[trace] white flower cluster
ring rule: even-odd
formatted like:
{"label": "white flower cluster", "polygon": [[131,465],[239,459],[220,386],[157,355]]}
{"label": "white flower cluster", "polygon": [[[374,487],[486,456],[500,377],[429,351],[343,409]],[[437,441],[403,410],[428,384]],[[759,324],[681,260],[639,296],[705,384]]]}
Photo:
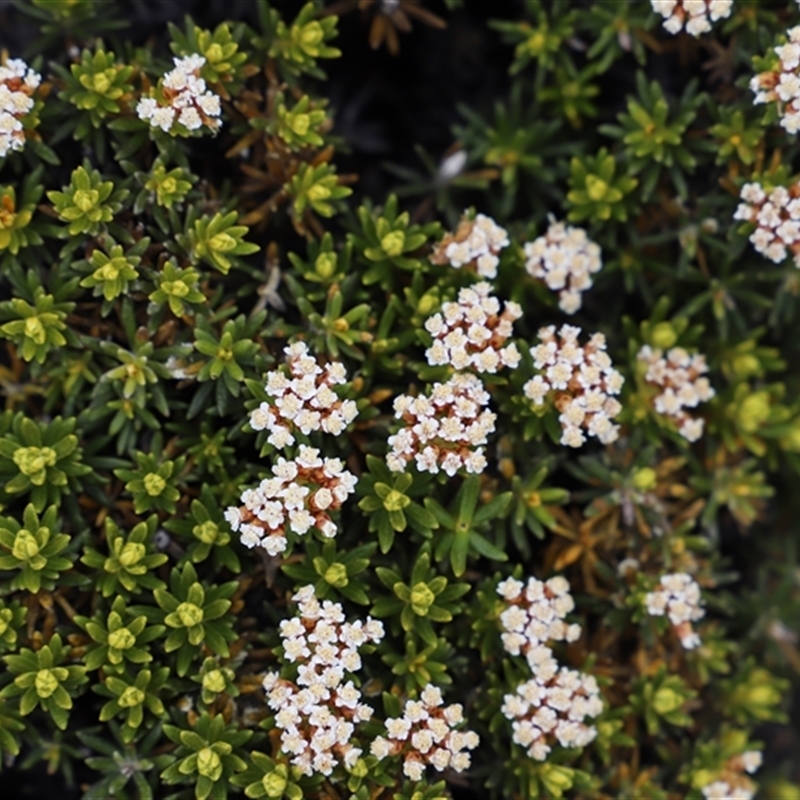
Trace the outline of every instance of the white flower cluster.
{"label": "white flower cluster", "polygon": [[527,382],[523,388],[525,395],[537,405],[542,405],[549,394],[554,393],[554,404],[560,413],[559,420],[562,430],[561,444],[579,448],[586,440],[583,430],[607,444],[617,440],[620,428],[611,421],[622,411],[621,404],[612,396],[620,393],[625,378],[613,367],[607,352],[605,337],[598,333],[592,335],[586,346],[580,346],[577,339],[581,329],[575,326],[563,325],[556,336],[555,326],[542,327],[538,333],[541,343],[530,350],[536,368],[544,371]]}
{"label": "white flower cluster", "polygon": [[220,99],[218,95],[207,89],[204,79],[198,73],[207,60],[202,56],[195,54],[181,58],[173,58],[175,67],[164,76],[160,84],[163,103],[153,97],[141,98],[136,109],[139,118],[166,132],[171,132],[176,123],[191,131],[197,130],[204,125],[215,131],[222,125],[219,117],[221,113]]}
{"label": "white flower cluster", "polygon": [[447,264],[458,269],[465,268],[474,270],[481,278],[496,278],[499,260],[498,253],[510,244],[506,230],[498,225],[489,217],[483,214],[477,214],[473,220],[463,217],[454,234],[446,234],[436,246],[430,258],[433,263],[442,265]]}
{"label": "white flower cluster", "polygon": [[697,354],[691,357],[683,348],[677,347],[671,348],[663,358],[661,349],[653,349],[648,345],[644,345],[636,357],[648,365],[644,378],[648,382],[664,390],[654,398],[654,407],[657,412],[671,417],[677,425],[679,434],[692,443],[702,436],[704,425],[703,419],[690,417],[685,409],[697,407],[700,402],[704,402],[714,397],[715,393],[708,380],[704,375],[708,369],[704,356]]}
{"label": "white flower cluster", "polygon": [[602,260],[600,247],[590,240],[583,229],[570,226],[551,217],[547,232],[532,242],[525,244],[524,251],[526,258],[525,268],[532,277],[542,279],[550,290],[559,291],[559,306],[566,314],[572,314],[581,308],[582,302],[581,292],[588,290],[592,285],[591,275],[598,272],[602,267]]}
{"label": "white flower cluster", "polygon": [[509,605],[499,617],[505,632],[501,636],[505,650],[512,655],[525,655],[532,669],[540,667],[547,655],[542,651],[551,649],[546,644],[552,641],[576,641],[580,635],[580,626],[576,624],[567,625],[563,620],[575,607],[568,582],[563,576],[555,576],[544,583],[531,576],[526,584],[513,578],[508,578],[497,585],[497,591]]}
{"label": "white flower cluster", "polygon": [[521,317],[522,311],[518,304],[511,301],[506,302],[504,310],[500,313],[500,301],[490,294],[491,284],[482,281],[459,291],[458,302],[444,302],[441,312],[428,318],[424,327],[434,338],[433,344],[425,353],[429,366],[450,365],[457,370],[472,368],[479,372],[496,373],[500,367],[516,368],[521,357],[515,343],[506,344],[513,332],[513,322]]}
{"label": "white flower cluster", "polygon": [[455,726],[463,722],[463,709],[460,703],[444,707],[441,691],[433,685],[428,685],[421,694],[419,701],[406,700],[402,717],[385,719],[387,738],[377,736],[371,746],[371,753],[379,759],[402,754],[404,758],[403,773],[414,782],[422,779],[426,765],[431,764],[439,772],[449,768],[459,773],[469,768],[471,761],[469,751],[479,745],[479,737],[474,731],[455,731]]}
{"label": "white flower cluster", "polygon": [[653,10],[664,18],[663,27],[672,34],[677,34],[685,26],[686,32],[696,37],[711,30],[711,22],[730,16],[733,5],[733,0],[651,0]]}
{"label": "white flower cluster", "polygon": [[786,31],[789,40],[786,44],[773,48],[779,60],[778,68],[755,75],[750,82],[750,88],[755,94],[754,103],[758,104],[774,102],[778,104],[778,108],[781,126],[790,134],[796,134],[800,129],[800,25]]}
{"label": "white flower cluster", "polygon": [[755,795],[755,787],[750,779],[742,773],[752,774],[758,770],[763,760],[761,751],[749,750],[728,760],[722,777],[703,787],[702,792],[705,800],[751,800]]}
{"label": "white flower cluster", "polygon": [[487,408],[490,398],[479,378],[467,373],[457,373],[445,383],[435,383],[429,396],[417,396],[399,395],[394,402],[395,416],[406,424],[399,431],[388,439],[390,449],[386,461],[388,468],[395,472],[402,472],[413,458],[419,471],[435,474],[441,470],[451,477],[462,467],[469,473],[480,473],[485,469],[487,462],[482,449],[487,442],[487,436],[494,431],[496,415]]}
{"label": "white flower cluster", "polygon": [[33,93],[41,83],[41,75],[32,69],[22,59],[9,59],[0,68],[0,158],[5,157],[10,151],[20,150],[24,147],[25,137],[22,120],[34,107]]}
{"label": "white flower cluster", "polygon": [[598,716],[603,711],[603,704],[596,679],[591,676],[563,667],[547,679],[543,673],[518,686],[515,693],[505,695],[501,711],[512,723],[514,742],[528,748],[528,755],[535,760],[544,761],[551,750],[554,738],[562,747],[578,748],[585,747],[597,737],[596,727],[585,724],[585,719]]}
{"label": "white flower cluster", "polygon": [[298,616],[281,622],[280,629],[285,661],[298,665],[296,682],[284,679],[277,673],[268,673],[263,682],[269,707],[275,712],[275,725],[281,732],[281,749],[292,756],[291,763],[307,776],[318,773],[328,776],[339,763],[352,768],[363,751],[352,743],[356,723],[369,721],[373,712],[371,707],[361,702],[361,694],[351,680],[346,680],[347,674],[357,672],[361,667],[360,646],[380,642],[384,635],[383,624],[367,616],[366,622],[346,623],[341,604],[325,601],[320,604],[311,585],[298,590],[293,598],[298,604]]}
{"label": "white flower cluster", "polygon": [[275,398],[273,403],[262,402],[259,407],[251,412],[250,425],[255,431],[268,430],[270,434],[267,441],[277,449],[295,444],[292,428],[299,429],[305,436],[314,431],[320,431],[339,436],[358,415],[357,404],[352,400],[341,400],[331,387],[346,383],[346,368],[339,362],[326,363],[322,368],[309,353],[307,346],[304,342],[298,342],[285,347],[291,380],[284,372],[277,370],[268,373],[265,389],[270,398]]}
{"label": "white flower cluster", "polygon": [[700,645],[700,639],[693,629],[691,624],[703,618],[705,612],[701,605],[701,593],[699,585],[687,573],[673,573],[662,576],[656,589],[645,596],[645,603],[648,614],[655,616],[667,616],[673,626],[685,649],[694,649]]}
{"label": "white flower cluster", "polygon": [[759,253],[775,263],[781,263],[791,252],[795,265],[800,268],[800,182],[788,188],[778,186],[767,193],[759,183],[747,183],[742,188],[740,196],[742,200],[735,213],[734,219],[750,223],[756,226],[749,239]]}
{"label": "white flower cluster", "polygon": [[325,539],[335,537],[338,528],[329,515],[339,509],[350,494],[355,491],[356,477],[344,468],[343,462],[337,458],[321,458],[317,449],[301,445],[297,456],[293,461],[280,457],[272,470],[272,477],[262,480],[256,488],[246,489],[241,496],[242,507],[227,507],[225,518],[235,532],[239,532],[241,542],[248,547],[261,546],[273,557],[287,550],[287,532],[302,535],[315,527]]}
{"label": "white flower cluster", "polygon": [[745,787],[732,787],[725,781],[718,780],[704,787],[702,790],[703,795],[706,800],[752,800],[754,793],[752,789]]}
{"label": "white flower cluster", "polygon": [[584,747],[596,737],[597,729],[584,723],[587,717],[595,717],[603,711],[603,705],[595,677],[559,666],[548,641],[576,641],[580,635],[580,626],[576,624],[567,625],[563,618],[575,608],[568,581],[560,575],[543,582],[531,577],[526,584],[514,578],[508,578],[497,585],[497,592],[510,605],[499,617],[505,631],[502,636],[504,648],[512,655],[524,654],[533,674],[532,679],[519,685],[514,693],[505,695],[501,711],[512,723],[514,742],[528,748],[528,755],[537,760],[546,760],[554,738],[563,747]]}

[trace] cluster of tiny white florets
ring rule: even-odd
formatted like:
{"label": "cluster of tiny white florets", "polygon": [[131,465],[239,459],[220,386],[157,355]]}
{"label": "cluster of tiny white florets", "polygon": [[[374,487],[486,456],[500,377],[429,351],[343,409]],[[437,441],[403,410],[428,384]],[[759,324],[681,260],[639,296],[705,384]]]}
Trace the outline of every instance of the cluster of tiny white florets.
{"label": "cluster of tiny white florets", "polygon": [[358,415],[357,404],[352,400],[341,400],[331,387],[346,383],[346,369],[340,362],[330,362],[321,367],[309,353],[305,342],[298,342],[285,347],[291,379],[281,370],[268,372],[265,390],[274,399],[271,403],[263,402],[250,414],[250,425],[255,430],[268,430],[270,434],[267,441],[278,449],[294,444],[293,428],[307,435],[313,431],[319,431],[338,436]]}
{"label": "cluster of tiny white florets", "polygon": [[518,686],[515,693],[505,695],[501,711],[512,723],[514,742],[528,748],[528,755],[535,760],[544,761],[551,750],[555,739],[561,747],[580,748],[592,742],[597,736],[596,727],[586,724],[585,720],[599,715],[604,708],[596,679],[592,676],[563,667],[548,679],[541,674]]}
{"label": "cluster of tiny white florets", "polygon": [[763,760],[761,751],[749,750],[728,760],[722,777],[702,788],[702,792],[705,800],[752,800],[755,794],[755,787],[752,781],[744,775],[744,773],[753,774],[758,770]]}
{"label": "cluster of tiny white florets", "polygon": [[411,460],[415,461],[418,470],[435,474],[441,470],[451,477],[462,467],[469,473],[481,473],[488,463],[482,451],[488,436],[495,428],[496,415],[488,409],[489,396],[479,378],[467,373],[457,373],[445,383],[435,383],[429,396],[398,396],[394,402],[395,416],[406,424],[399,431],[388,439],[390,450],[385,461],[390,470],[397,472],[403,471]]}
{"label": "cluster of tiny white florets", "polygon": [[742,188],[740,196],[742,201],[735,212],[734,219],[750,223],[756,226],[749,239],[757,251],[775,263],[782,263],[791,252],[796,266],[800,268],[800,182],[788,188],[779,186],[767,193],[759,183],[747,183]]}
{"label": "cluster of tiny white florets", "polygon": [[559,291],[559,307],[567,314],[574,314],[582,305],[581,292],[588,290],[592,285],[591,275],[598,272],[602,267],[602,260],[600,247],[590,240],[583,229],[566,225],[551,218],[550,225],[546,233],[532,242],[525,244],[524,251],[526,258],[525,268],[532,277],[542,279],[550,290]]}
{"label": "cluster of tiny white florets", "polygon": [[544,372],[530,379],[523,388],[525,395],[537,405],[541,405],[552,392],[562,428],[561,444],[579,448],[586,440],[584,432],[596,437],[605,445],[618,439],[619,427],[611,422],[621,411],[621,404],[612,396],[620,393],[625,378],[613,367],[607,352],[605,337],[598,333],[592,335],[586,346],[579,345],[577,338],[582,329],[564,324],[556,335],[555,325],[541,328],[538,334],[541,343],[530,350],[535,367]]}
{"label": "cluster of tiny white florets", "polygon": [[563,576],[556,576],[544,582],[530,576],[526,585],[521,581],[510,577],[498,584],[497,591],[509,605],[499,616],[504,632],[501,636],[504,648],[512,655],[525,655],[532,669],[540,669],[547,657],[545,650],[550,651],[547,642],[558,641],[574,642],[580,637],[580,626],[576,624],[565,624],[564,619],[575,607],[568,582]]}
{"label": "cluster of tiny white florets", "polygon": [[34,107],[33,94],[41,82],[41,76],[20,59],[9,59],[0,68],[0,158],[5,157],[9,152],[23,149],[25,141],[23,119]]}
{"label": "cluster of tiny white florets", "polygon": [[165,75],[160,83],[160,92],[163,102],[155,97],[147,97],[140,100],[136,108],[139,118],[166,132],[171,132],[176,124],[190,131],[198,130],[204,125],[215,131],[222,125],[219,117],[221,112],[220,99],[218,95],[207,89],[205,81],[200,75],[200,70],[207,60],[203,57],[197,54],[174,59],[175,68]]}
{"label": "cluster of tiny white florets", "polygon": [[518,304],[511,301],[505,302],[505,308],[500,313],[500,301],[490,294],[491,286],[486,282],[480,282],[470,287],[461,289],[456,302],[444,302],[441,312],[428,318],[424,327],[435,339],[425,354],[430,366],[450,365],[457,370],[473,369],[479,372],[495,373],[502,367],[515,368],[519,363],[521,356],[515,344],[507,342],[513,332],[513,322],[521,317],[522,311]]}
{"label": "cluster of tiny white florets", "polygon": [[638,353],[638,359],[648,364],[644,380],[664,390],[653,400],[656,412],[669,416],[676,422],[679,434],[692,443],[702,436],[704,425],[703,418],[692,418],[684,409],[697,407],[700,402],[704,402],[714,397],[715,393],[708,380],[704,375],[708,369],[704,356],[697,354],[691,357],[684,348],[677,347],[670,349],[663,358],[661,349],[653,349],[648,345],[644,345]]}
{"label": "cluster of tiny white florets", "polygon": [[355,491],[356,477],[344,468],[343,462],[337,458],[321,458],[317,449],[301,445],[297,456],[293,461],[279,457],[272,471],[272,476],[261,481],[257,487],[245,490],[241,496],[242,507],[229,507],[225,513],[225,518],[235,532],[239,532],[241,542],[248,547],[261,546],[273,557],[285,551],[287,546],[287,532],[302,535],[315,527],[325,539],[335,537],[338,528],[329,515],[339,509],[350,494]]}
{"label": "cluster of tiny white florets", "polygon": [[647,593],[645,600],[647,612],[653,616],[667,616],[685,649],[694,649],[700,645],[700,638],[693,629],[692,624],[704,617],[705,612],[701,605],[701,592],[698,583],[686,573],[674,573],[662,576],[654,591]]}
{"label": "cluster of tiny white florets", "polygon": [[356,724],[370,720],[373,712],[371,707],[361,702],[362,695],[348,675],[361,669],[360,646],[380,642],[384,635],[383,624],[367,616],[366,622],[346,623],[341,604],[329,601],[319,602],[312,586],[305,586],[292,597],[298,604],[298,615],[280,623],[284,661],[297,665],[297,674],[294,681],[281,678],[278,673],[268,673],[263,682],[269,707],[275,712],[275,725],[281,732],[281,750],[292,756],[291,763],[305,775],[320,774],[328,776],[339,763],[352,768],[363,751],[352,743]]}
{"label": "cluster of tiny white florets", "polygon": [[751,78],[750,89],[755,93],[754,104],[777,102],[781,125],[788,133],[795,134],[800,130],[800,25],[787,30],[788,42],[773,49],[780,62],[775,69],[760,73]]}
{"label": "cluster of tiny white florets", "polygon": [[664,17],[663,27],[672,34],[677,34],[685,26],[686,32],[696,37],[711,30],[711,22],[730,16],[733,5],[733,0],[650,0],[654,11]]}
{"label": "cluster of tiny white florets", "polygon": [[506,230],[498,225],[490,217],[478,213],[474,219],[463,218],[454,234],[447,233],[435,247],[430,259],[434,263],[442,265],[447,264],[458,269],[472,269],[482,278],[496,278],[499,260],[498,253],[510,244]]}
{"label": "cluster of tiny white florets", "polygon": [[510,606],[499,615],[504,631],[501,638],[505,649],[512,655],[524,654],[533,674],[532,679],[519,685],[514,693],[505,695],[501,711],[512,723],[514,742],[528,749],[528,755],[537,760],[545,760],[555,739],[563,747],[584,747],[597,736],[597,730],[584,722],[587,717],[595,717],[603,711],[603,704],[595,678],[559,665],[548,642],[559,641],[575,642],[580,635],[580,625],[564,623],[564,617],[575,608],[568,581],[560,575],[543,582],[531,577],[526,584],[514,578],[508,578],[497,585],[497,592]]}
{"label": "cluster of tiny white florets", "polygon": [[404,775],[414,781],[421,781],[427,763],[440,772],[448,768],[458,772],[468,769],[471,761],[469,752],[480,744],[478,735],[471,730],[459,731],[454,728],[463,722],[463,709],[461,703],[444,706],[441,692],[436,686],[428,685],[421,694],[419,701],[406,700],[402,717],[385,719],[387,737],[378,737],[371,743],[371,753],[379,759],[402,754],[404,759],[403,768]]}

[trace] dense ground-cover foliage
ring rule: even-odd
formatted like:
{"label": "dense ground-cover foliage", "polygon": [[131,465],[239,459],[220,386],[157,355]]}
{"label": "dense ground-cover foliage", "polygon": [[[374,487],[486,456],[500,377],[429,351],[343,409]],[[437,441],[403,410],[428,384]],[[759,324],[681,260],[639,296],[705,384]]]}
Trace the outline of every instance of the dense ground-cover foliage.
{"label": "dense ground-cover foliage", "polygon": [[21,0],[0,6],[0,623],[0,739],[2,781],[21,796],[123,798],[543,798],[661,800],[800,796],[797,720],[800,619],[796,485],[800,475],[797,332],[800,283],[800,183],[795,176],[800,102],[800,10],[795,0],[535,0],[489,4],[405,1],[131,4],[97,0]]}

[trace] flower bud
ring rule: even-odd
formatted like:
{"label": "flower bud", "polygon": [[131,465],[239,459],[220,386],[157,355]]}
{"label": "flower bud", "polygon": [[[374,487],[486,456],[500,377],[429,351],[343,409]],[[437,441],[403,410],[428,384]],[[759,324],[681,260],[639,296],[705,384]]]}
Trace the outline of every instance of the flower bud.
{"label": "flower bud", "polygon": [[134,646],[136,640],[134,635],[126,628],[120,628],[120,629],[110,632],[108,638],[108,643],[109,647],[118,650],[126,650]]}
{"label": "flower bud", "polygon": [[666,321],[662,321],[653,327],[650,338],[653,346],[665,350],[674,346],[677,342],[678,336],[672,324]]}
{"label": "flower bud", "polygon": [[634,488],[640,491],[649,491],[655,488],[657,481],[657,476],[655,470],[649,467],[644,467],[637,470],[633,475],[632,481]]}
{"label": "flower bud", "polygon": [[202,623],[204,616],[203,609],[199,607],[195,604],[190,602],[182,602],[176,609],[176,613],[182,625],[186,627],[190,627]]}
{"label": "flower bud", "polygon": [[381,240],[381,249],[390,257],[395,257],[401,255],[403,251],[405,243],[405,236],[403,231],[394,231],[385,235]]}
{"label": "flower bud", "polygon": [[324,573],[323,578],[328,584],[337,588],[343,588],[347,586],[349,582],[346,568],[344,564],[338,562],[334,562],[328,566]]}
{"label": "flower bud", "polygon": [[280,798],[284,793],[288,784],[287,773],[285,765],[279,765],[274,771],[267,774],[262,778],[262,785],[266,793],[266,796],[270,798]]}
{"label": "flower bud", "polygon": [[198,752],[197,757],[197,772],[202,776],[209,778],[213,781],[217,781],[221,777],[223,770],[223,766],[219,755],[209,747],[205,747]]}
{"label": "flower bud", "polygon": [[411,588],[410,599],[412,610],[419,616],[426,616],[435,599],[435,594],[425,582],[419,582]]}
{"label": "flower bud", "polygon": [[326,279],[331,277],[335,274],[337,266],[337,257],[335,253],[331,252],[324,252],[319,254],[315,262],[315,271],[321,278]]}
{"label": "flower bud", "polygon": [[209,692],[218,693],[225,691],[226,682],[224,673],[219,669],[214,669],[204,675],[202,679],[202,689]]}
{"label": "flower bud", "polygon": [[658,689],[653,697],[652,702],[653,709],[660,715],[665,715],[677,710],[683,705],[684,699],[682,695],[666,685]]}

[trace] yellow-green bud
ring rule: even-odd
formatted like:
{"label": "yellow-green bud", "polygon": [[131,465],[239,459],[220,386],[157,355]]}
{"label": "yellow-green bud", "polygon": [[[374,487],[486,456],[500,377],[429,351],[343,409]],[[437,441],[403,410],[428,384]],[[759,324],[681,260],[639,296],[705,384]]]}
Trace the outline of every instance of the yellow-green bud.
{"label": "yellow-green bud", "polygon": [[281,798],[288,784],[287,771],[285,765],[279,765],[275,770],[265,775],[262,779],[262,785],[266,793],[266,796],[270,798]]}
{"label": "yellow-green bud", "polygon": [[541,54],[546,46],[547,40],[546,36],[543,31],[538,30],[532,34],[525,43],[525,47],[532,55],[536,56]]}
{"label": "yellow-green bud", "polygon": [[405,243],[405,236],[403,231],[396,231],[386,234],[381,240],[381,247],[386,254],[391,257],[395,257],[402,254]]}
{"label": "yellow-green bud", "polygon": [[16,534],[12,550],[12,555],[20,561],[29,561],[37,557],[40,551],[40,545],[32,533],[23,529]]}
{"label": "yellow-green bud", "polygon": [[[108,90],[111,85],[111,80],[107,74],[108,70],[94,75],[92,81],[93,87],[96,92],[103,94]],[[112,72],[112,77],[113,75],[113,69]]]}
{"label": "yellow-green bud", "polygon": [[123,546],[120,552],[119,561],[122,566],[127,568],[136,565],[145,556],[146,548],[143,543],[135,542],[126,542]]}
{"label": "yellow-green bud", "polygon": [[177,297],[183,297],[187,296],[190,290],[189,286],[182,280],[175,281],[163,281],[159,287],[165,292],[165,294]]}
{"label": "yellow-green bud", "polygon": [[208,520],[200,524],[194,526],[192,530],[193,534],[204,544],[210,545],[216,542],[220,532],[219,527],[216,523],[211,520]]}
{"label": "yellow-green bud", "polygon": [[757,357],[751,353],[744,353],[736,356],[732,362],[732,370],[735,377],[740,380],[747,378],[754,375],[758,375],[761,371],[761,366]]}
{"label": "yellow-green bud", "polygon": [[209,63],[213,64],[222,60],[224,55],[222,46],[218,43],[214,42],[203,53]]}
{"label": "yellow-green bud", "polygon": [[225,676],[221,669],[214,669],[204,675],[202,681],[202,688],[207,691],[217,693],[224,691],[226,684]]}
{"label": "yellow-green bud", "polygon": [[337,588],[343,588],[347,586],[349,582],[346,566],[338,562],[334,562],[328,566],[324,573],[323,578],[328,584]]}
{"label": "yellow-green bud", "polygon": [[315,270],[318,275],[324,279],[329,278],[335,274],[337,266],[337,258],[335,253],[329,252],[322,252],[317,258],[315,264]]}
{"label": "yellow-green bud", "polygon": [[770,396],[765,390],[746,395],[740,403],[736,413],[737,421],[740,427],[744,432],[753,433],[767,420],[770,414]]}
{"label": "yellow-green bud", "polygon": [[331,189],[321,183],[317,183],[310,187],[307,192],[309,199],[314,202],[325,200],[331,196]]}
{"label": "yellow-green bud", "polygon": [[111,259],[96,271],[97,276],[101,279],[107,281],[112,281],[117,279],[120,273],[125,267],[128,264],[125,258],[120,257]]}
{"label": "yellow-green bud", "polygon": [[408,506],[411,502],[410,498],[401,492],[392,488],[383,501],[383,505],[386,510],[390,512],[400,511]]}
{"label": "yellow-green bud", "polygon": [[289,126],[294,133],[299,136],[304,136],[308,131],[310,127],[310,115],[306,114],[298,113],[289,116]]}
{"label": "yellow-green bud", "polygon": [[660,715],[665,715],[677,710],[682,706],[684,699],[681,694],[666,685],[658,689],[653,697],[652,704],[653,709]]}
{"label": "yellow-green bud", "polygon": [[143,480],[144,489],[149,496],[155,497],[160,495],[166,487],[166,480],[156,473],[148,473]]}
{"label": "yellow-green bud", "polygon": [[590,199],[595,202],[600,202],[606,197],[609,187],[608,183],[598,176],[594,175],[588,175],[586,179],[586,187],[587,193]]}
{"label": "yellow-green bud", "polygon": [[94,189],[88,190],[78,189],[73,196],[73,204],[85,213],[93,209],[97,204],[99,200],[99,192]]}
{"label": "yellow-green bud", "polygon": [[134,686],[128,686],[119,697],[117,701],[122,708],[130,708],[141,705],[145,699],[145,692]]}
{"label": "yellow-green bud", "polygon": [[298,30],[295,25],[295,30],[299,32],[294,36],[309,54],[313,56],[317,54],[316,44],[317,45],[324,40],[324,31],[321,25],[318,21],[311,21]]}
{"label": "yellow-green bud", "polygon": [[369,772],[369,770],[363,758],[359,758],[352,767],[351,766],[348,770],[350,774],[357,778],[363,778],[367,776]]}
{"label": "yellow-green bud", "polygon": [[739,686],[734,690],[733,699],[735,705],[753,710],[757,708],[765,708],[776,705],[782,700],[782,693],[775,683],[774,677],[766,670],[756,669],[750,675],[747,683]]}
{"label": "yellow-green bud", "polygon": [[567,767],[556,765],[549,763],[543,763],[539,770],[539,776],[542,782],[551,794],[557,797],[562,795],[563,792],[571,788],[573,784],[573,770]]}
{"label": "yellow-green bud", "polygon": [[653,328],[651,335],[651,340],[654,347],[666,350],[674,346],[677,342],[678,336],[672,324],[665,321],[657,323]]}
{"label": "yellow-green bud", "polygon": [[440,305],[440,300],[437,293],[432,292],[428,292],[420,298],[416,310],[419,315],[427,317]]}
{"label": "yellow-green bud", "polygon": [[426,616],[431,606],[435,600],[435,594],[425,582],[419,582],[412,587],[410,597],[412,609],[417,616]]}
{"label": "yellow-green bud", "polygon": [[236,241],[229,233],[221,232],[211,238],[208,242],[208,248],[213,252],[225,252],[234,249],[236,246]]}
{"label": "yellow-green bud", "polygon": [[108,634],[108,646],[116,650],[127,650],[135,645],[136,639],[134,635],[126,628],[121,628]]}
{"label": "yellow-green bud", "polygon": [[24,325],[24,337],[31,339],[38,345],[44,344],[46,340],[46,329],[38,316],[34,316],[26,319]]}
{"label": "yellow-green bud", "polygon": [[45,476],[41,474],[47,469],[46,468],[55,464],[57,459],[57,455],[55,450],[49,447],[41,447],[32,446],[18,448],[13,455],[13,460],[23,474],[29,477],[37,476],[41,475],[42,479],[39,483],[32,481],[36,485],[42,485]]}
{"label": "yellow-green bud", "polygon": [[177,608],[175,612],[183,625],[186,627],[191,627],[202,623],[204,616],[203,609],[191,602],[182,602]]}
{"label": "yellow-green bud", "polygon": [[216,781],[221,777],[223,770],[223,766],[219,755],[209,747],[205,747],[198,752],[197,757],[197,771],[200,775]]}
{"label": "yellow-green bud", "polygon": [[655,488],[657,481],[657,476],[655,470],[650,467],[644,467],[639,469],[634,473],[632,481],[634,488],[640,491],[648,491]]}
{"label": "yellow-green bud", "polygon": [[52,669],[40,669],[37,673],[35,678],[34,685],[37,695],[42,698],[50,697],[59,687],[59,681]]}

